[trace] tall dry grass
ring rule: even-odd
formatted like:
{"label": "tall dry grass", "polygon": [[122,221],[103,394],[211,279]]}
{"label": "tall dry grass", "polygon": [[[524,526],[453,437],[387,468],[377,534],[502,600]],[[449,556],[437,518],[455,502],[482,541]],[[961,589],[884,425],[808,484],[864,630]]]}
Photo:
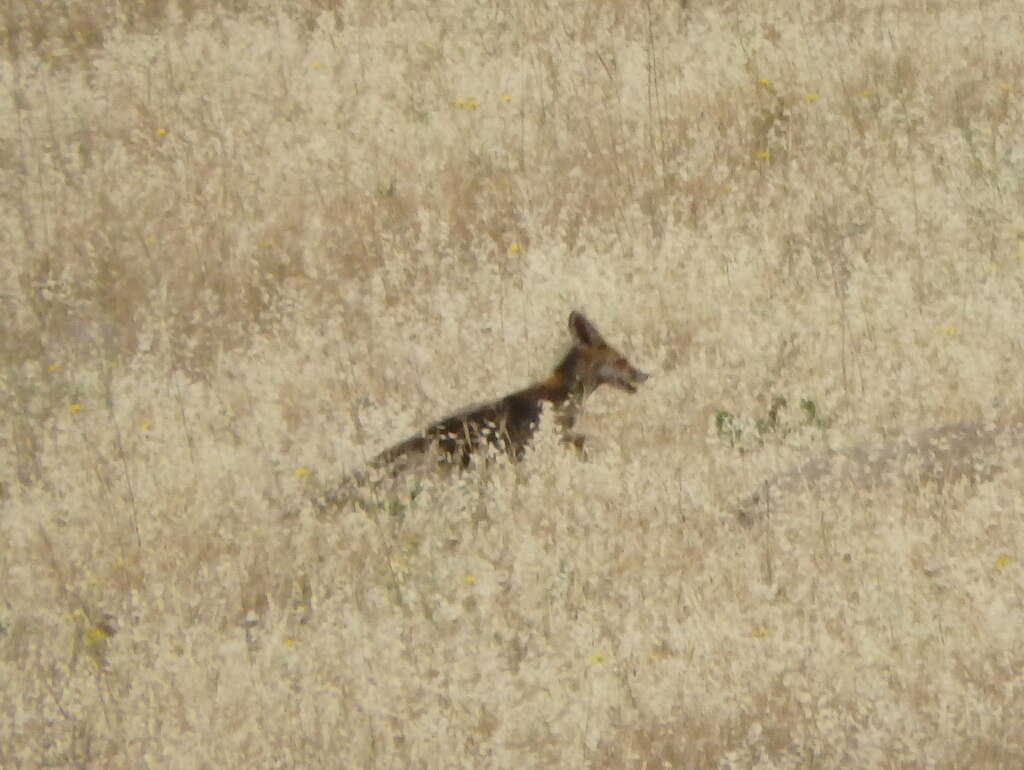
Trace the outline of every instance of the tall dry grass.
{"label": "tall dry grass", "polygon": [[[939,486],[900,474],[873,485],[837,484],[791,495],[754,528],[741,526],[732,509],[766,477],[820,456],[954,423],[1002,425],[1020,420],[1024,283],[1023,16],[1013,0],[895,2],[346,3],[58,2],[10,1],[3,12],[0,165],[2,424],[0,487],[0,767],[907,767],[1018,768],[1024,761],[1022,470],[1014,461],[989,479]],[[562,452],[548,429],[525,464],[492,466],[450,481],[411,479],[373,504],[316,515],[303,501],[429,419],[472,400],[494,397],[544,373],[564,345],[564,315],[583,308],[635,363],[656,375],[635,398],[601,392],[589,406],[590,461]]]}

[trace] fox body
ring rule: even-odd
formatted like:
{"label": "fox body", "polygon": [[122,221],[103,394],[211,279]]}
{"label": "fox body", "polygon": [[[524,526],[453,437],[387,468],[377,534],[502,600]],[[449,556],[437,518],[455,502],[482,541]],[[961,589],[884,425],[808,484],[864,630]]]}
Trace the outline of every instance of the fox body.
{"label": "fox body", "polygon": [[370,467],[400,469],[418,457],[433,456],[439,464],[465,467],[480,451],[504,454],[514,460],[522,459],[539,423],[542,412],[548,405],[554,410],[556,423],[566,443],[582,448],[585,439],[572,431],[584,401],[597,387],[607,384],[632,394],[650,376],[636,368],[620,353],[608,344],[593,324],[581,312],[570,313],[568,324],[573,345],[547,378],[495,401],[467,408],[430,424],[419,433],[383,451],[370,462]]}

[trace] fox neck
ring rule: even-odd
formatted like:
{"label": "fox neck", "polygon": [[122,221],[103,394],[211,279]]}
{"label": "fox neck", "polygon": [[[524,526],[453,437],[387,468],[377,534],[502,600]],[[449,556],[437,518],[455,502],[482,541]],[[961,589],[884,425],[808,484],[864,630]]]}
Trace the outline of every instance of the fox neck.
{"label": "fox neck", "polygon": [[571,429],[575,423],[585,399],[593,389],[577,375],[579,364],[579,356],[584,354],[578,349],[572,349],[554,370],[550,376],[538,383],[530,389],[536,398],[551,403],[557,412],[557,424],[565,430]]}

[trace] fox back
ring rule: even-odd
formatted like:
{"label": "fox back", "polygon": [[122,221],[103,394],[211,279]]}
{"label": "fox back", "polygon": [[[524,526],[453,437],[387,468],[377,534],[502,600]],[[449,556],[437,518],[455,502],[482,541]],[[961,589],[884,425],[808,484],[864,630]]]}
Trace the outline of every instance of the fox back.
{"label": "fox back", "polygon": [[462,467],[468,465],[474,456],[482,452],[503,454],[514,460],[522,459],[539,424],[542,412],[548,405],[554,410],[556,423],[565,442],[582,449],[584,438],[572,432],[584,400],[597,388],[606,384],[629,393],[635,393],[637,386],[647,380],[649,375],[637,369],[620,353],[608,344],[593,324],[581,312],[570,313],[568,324],[573,344],[548,377],[528,387],[491,402],[466,408],[430,424],[419,433],[383,451],[370,462],[371,467],[401,469],[416,457],[433,456],[439,464]]}

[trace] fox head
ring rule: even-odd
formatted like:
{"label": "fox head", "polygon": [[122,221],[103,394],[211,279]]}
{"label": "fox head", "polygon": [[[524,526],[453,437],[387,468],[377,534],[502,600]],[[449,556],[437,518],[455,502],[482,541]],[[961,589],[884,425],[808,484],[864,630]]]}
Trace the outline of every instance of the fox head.
{"label": "fox head", "polygon": [[578,311],[572,311],[569,317],[568,326],[575,345],[560,367],[562,374],[574,379],[577,390],[585,396],[601,385],[607,384],[630,393],[636,393],[636,386],[646,381],[650,376],[636,368],[618,351],[609,345],[591,321]]}

